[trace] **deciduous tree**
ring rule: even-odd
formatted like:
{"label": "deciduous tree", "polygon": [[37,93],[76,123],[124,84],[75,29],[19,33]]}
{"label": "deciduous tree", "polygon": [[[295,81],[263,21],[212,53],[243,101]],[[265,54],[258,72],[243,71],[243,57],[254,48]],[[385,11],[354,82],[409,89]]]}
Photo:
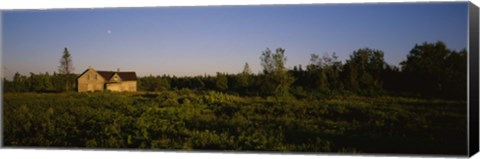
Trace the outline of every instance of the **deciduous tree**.
{"label": "deciduous tree", "polygon": [[285,66],[287,59],[285,55],[285,49],[279,48],[276,49],[275,53],[272,53],[268,48],[263,52],[261,58],[260,56],[261,62],[262,67],[263,65],[263,71],[265,76],[265,80],[262,86],[264,93],[268,95],[285,96],[289,96],[289,88],[291,84],[295,81],[293,76],[289,74]]}

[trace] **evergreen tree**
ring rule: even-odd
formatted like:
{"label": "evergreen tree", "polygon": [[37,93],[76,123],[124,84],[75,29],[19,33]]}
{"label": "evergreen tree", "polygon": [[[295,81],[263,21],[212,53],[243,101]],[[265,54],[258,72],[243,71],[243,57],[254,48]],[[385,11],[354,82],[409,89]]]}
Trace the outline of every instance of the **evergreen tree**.
{"label": "evergreen tree", "polygon": [[62,56],[60,60],[60,65],[58,69],[64,80],[65,86],[65,90],[69,91],[71,86],[74,82],[75,76],[72,76],[72,74],[74,70],[73,63],[71,58],[71,54],[69,52],[67,48],[64,48],[64,51]]}
{"label": "evergreen tree", "polygon": [[250,77],[252,74],[252,72],[250,68],[248,63],[245,63],[243,70],[238,76],[238,87],[243,88],[248,87],[250,83]]}
{"label": "evergreen tree", "polygon": [[226,91],[228,88],[228,80],[226,76],[224,74],[217,72],[216,81],[216,89],[220,91]]}

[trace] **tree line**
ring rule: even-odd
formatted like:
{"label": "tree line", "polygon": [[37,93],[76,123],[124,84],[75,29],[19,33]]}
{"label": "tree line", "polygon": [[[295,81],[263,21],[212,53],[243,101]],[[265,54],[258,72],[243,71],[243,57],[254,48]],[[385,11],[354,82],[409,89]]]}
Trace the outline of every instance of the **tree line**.
{"label": "tree line", "polygon": [[258,74],[253,74],[246,62],[243,71],[237,74],[218,73],[214,76],[177,77],[173,76],[148,76],[139,79],[139,89],[146,91],[159,91],[173,89],[215,90],[227,93],[250,96],[302,97],[315,96],[329,96],[339,94],[353,94],[369,96],[389,94],[393,95],[423,97],[430,98],[430,97],[465,100],[467,87],[467,53],[465,49],[459,51],[451,50],[442,41],[437,42],[417,44],[412,48],[406,59],[397,66],[386,63],[384,59],[384,52],[378,49],[362,48],[354,51],[344,63],[338,60],[336,53],[320,55],[316,54],[311,54],[310,62],[305,68],[301,65],[295,65],[292,70],[285,67],[286,61],[285,49],[279,48],[274,51],[267,48],[260,56],[261,65],[264,69]]}
{"label": "tree line", "polygon": [[[181,89],[204,90],[212,90],[245,96],[272,96],[284,98],[294,97],[301,98],[312,96],[329,96],[339,94],[354,94],[367,96],[389,94],[406,96],[443,98],[465,100],[467,87],[467,53],[465,49],[458,51],[449,49],[442,41],[434,43],[425,42],[421,44],[416,44],[411,50],[406,59],[397,66],[387,64],[384,59],[384,52],[378,49],[362,48],[354,51],[345,62],[339,61],[335,53],[322,55],[311,54],[310,62],[305,68],[301,65],[296,65],[291,69],[286,68],[287,57],[283,48],[278,48],[273,51],[268,48],[261,53],[260,62],[263,69],[261,73],[253,74],[248,63],[245,63],[243,71],[237,74],[218,73],[214,76],[207,75],[190,77],[162,76],[146,76],[138,79],[138,91],[159,91]],[[75,75],[71,73],[65,73],[49,75],[48,73],[42,74],[30,74],[30,78],[17,73],[12,81],[4,80],[5,92],[21,92],[34,91],[39,92],[51,90],[64,91],[75,87]]]}
{"label": "tree line", "polygon": [[58,72],[54,72],[51,76],[48,72],[36,74],[32,73],[28,77],[17,72],[15,74],[12,81],[10,81],[5,78],[3,80],[4,91],[7,92],[57,92],[72,91],[76,88],[76,84],[75,80],[77,75],[73,73],[74,68],[72,60],[71,55],[67,48],[64,48],[63,54],[59,61]]}
{"label": "tree line", "polygon": [[55,72],[52,74],[47,73],[49,72],[36,74],[32,73],[28,76],[22,75],[17,72],[14,76],[12,81],[4,79],[4,91],[7,92],[59,92],[72,91],[76,86],[75,80],[77,75],[73,74],[65,75],[67,74],[60,74]]}

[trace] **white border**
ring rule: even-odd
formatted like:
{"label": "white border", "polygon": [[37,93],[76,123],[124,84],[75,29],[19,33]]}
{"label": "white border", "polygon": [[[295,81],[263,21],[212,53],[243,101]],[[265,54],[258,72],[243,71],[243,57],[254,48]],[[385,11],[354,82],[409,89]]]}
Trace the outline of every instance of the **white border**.
{"label": "white border", "polygon": [[[226,1],[204,0],[187,0],[175,1],[169,0],[165,1],[149,0],[0,0],[0,10],[31,9],[54,9],[77,8],[107,8],[130,7],[143,7],[166,6],[197,6],[220,5],[251,5],[274,4],[307,4],[318,3],[322,4],[329,3],[367,3],[390,2],[446,2],[451,0],[370,0],[230,0]],[[414,158],[425,159],[434,157],[400,157],[396,156],[384,157],[387,155],[371,156],[349,156],[321,154],[317,155],[306,155],[302,154],[296,155],[266,154],[238,153],[184,152],[155,152],[145,151],[141,152],[135,151],[109,151],[87,150],[56,150],[34,149],[6,149],[2,148],[0,151],[1,158],[56,158],[116,158],[121,159],[142,158],[200,158],[217,159],[229,158],[227,159],[244,158],[258,159],[263,158],[293,158],[297,159],[318,158],[364,158],[368,159],[379,158]],[[473,3],[480,7],[479,0],[472,0]],[[473,158],[480,158],[478,154]],[[455,1],[465,1],[463,0],[452,0]],[[1,34],[1,25],[0,27],[0,36]],[[0,51],[1,49],[1,40],[0,42]],[[0,58],[0,66],[2,66]]]}

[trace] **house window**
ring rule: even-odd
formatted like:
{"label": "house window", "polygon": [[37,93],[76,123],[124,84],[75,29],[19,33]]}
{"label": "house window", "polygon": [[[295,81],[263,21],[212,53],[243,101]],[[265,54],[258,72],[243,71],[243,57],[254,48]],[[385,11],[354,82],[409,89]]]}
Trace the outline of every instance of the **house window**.
{"label": "house window", "polygon": [[90,75],[87,75],[87,80],[90,80]]}
{"label": "house window", "polygon": [[94,79],[97,80],[97,75],[96,76],[95,74]]}

